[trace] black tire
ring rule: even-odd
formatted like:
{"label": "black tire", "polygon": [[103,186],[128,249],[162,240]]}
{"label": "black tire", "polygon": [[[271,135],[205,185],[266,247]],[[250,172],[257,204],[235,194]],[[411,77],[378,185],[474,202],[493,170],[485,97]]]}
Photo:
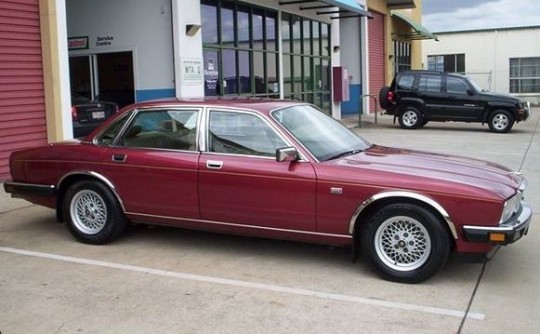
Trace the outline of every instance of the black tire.
{"label": "black tire", "polygon": [[451,241],[447,230],[440,220],[430,211],[418,205],[405,203],[401,204],[396,203],[382,207],[371,216],[362,227],[360,238],[363,252],[367,257],[368,262],[377,274],[387,280],[405,283],[416,283],[424,281],[434,275],[446,262],[449,256],[451,248]]}
{"label": "black tire", "polygon": [[515,120],[512,114],[505,110],[496,110],[489,115],[488,124],[491,131],[497,133],[506,133],[510,131],[514,124]]}
{"label": "black tire", "polygon": [[407,106],[401,111],[398,119],[400,126],[404,129],[416,129],[422,126],[423,122],[423,118],[419,110],[411,106]]}
{"label": "black tire", "polygon": [[390,102],[387,100],[387,96],[388,92],[390,89],[390,87],[386,86],[382,88],[381,89],[379,93],[379,104],[382,109],[386,109],[390,106]]}
{"label": "black tire", "polygon": [[67,190],[63,202],[63,213],[66,220],[68,229],[73,236],[78,240],[84,243],[93,244],[104,244],[116,240],[126,228],[127,221],[116,198],[108,188],[100,182],[92,181],[82,181],[72,184]]}

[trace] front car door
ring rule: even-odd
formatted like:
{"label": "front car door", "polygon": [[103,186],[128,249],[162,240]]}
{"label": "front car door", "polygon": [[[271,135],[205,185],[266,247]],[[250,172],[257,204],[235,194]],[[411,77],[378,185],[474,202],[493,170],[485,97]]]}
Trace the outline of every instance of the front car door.
{"label": "front car door", "polygon": [[276,161],[275,154],[276,149],[292,145],[271,124],[260,115],[249,111],[209,109],[206,122],[206,151],[202,152],[199,164],[199,185],[201,216],[203,220],[225,225],[245,225],[258,228],[310,231],[316,230],[316,177],[311,163],[301,161],[292,163]]}
{"label": "front car door", "polygon": [[446,79],[446,91],[448,95],[448,119],[458,121],[477,121],[481,120],[483,108],[477,96],[474,95],[474,92],[462,78],[447,76]]}

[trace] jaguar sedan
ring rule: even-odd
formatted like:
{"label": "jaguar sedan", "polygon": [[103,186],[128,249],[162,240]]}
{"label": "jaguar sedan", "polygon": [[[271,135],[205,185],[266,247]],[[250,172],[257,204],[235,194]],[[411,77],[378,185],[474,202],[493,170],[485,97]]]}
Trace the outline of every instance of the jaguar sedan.
{"label": "jaguar sedan", "polygon": [[374,145],[361,138],[310,104],[295,101],[248,99],[185,100],[169,99],[138,104],[126,107],[82,140],[67,141],[13,153],[10,158],[11,180],[4,183],[6,192],[34,203],[56,209],[57,219],[65,223],[73,236],[84,243],[103,244],[118,239],[129,223],[145,223],[251,236],[311,242],[350,247],[356,259],[361,252],[376,273],[388,280],[411,283],[423,281],[437,272],[445,263],[451,252],[489,254],[502,245],[513,243],[527,233],[532,217],[531,207],[523,199],[527,181],[519,174],[497,164],[478,160]]}

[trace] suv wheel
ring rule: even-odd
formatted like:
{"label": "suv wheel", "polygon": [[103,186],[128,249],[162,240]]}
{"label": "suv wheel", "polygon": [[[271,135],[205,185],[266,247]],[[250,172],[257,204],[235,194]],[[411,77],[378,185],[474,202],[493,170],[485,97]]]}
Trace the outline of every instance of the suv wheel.
{"label": "suv wheel", "polygon": [[406,107],[399,117],[399,123],[402,128],[407,129],[415,129],[423,125],[423,121],[422,117],[420,113],[416,108],[412,107]]}
{"label": "suv wheel", "polygon": [[489,127],[492,132],[501,133],[505,133],[510,131],[513,126],[515,121],[513,116],[507,111],[503,110],[496,110],[490,115],[488,123]]}

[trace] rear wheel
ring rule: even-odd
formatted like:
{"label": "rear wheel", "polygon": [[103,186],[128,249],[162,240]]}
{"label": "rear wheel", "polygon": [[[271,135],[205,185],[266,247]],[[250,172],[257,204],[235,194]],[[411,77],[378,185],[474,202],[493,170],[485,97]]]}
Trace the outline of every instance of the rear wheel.
{"label": "rear wheel", "polygon": [[361,231],[362,250],[367,256],[369,264],[380,276],[388,280],[406,283],[416,283],[426,280],[438,271],[447,261],[450,251],[450,239],[445,227],[433,213],[418,205],[403,203],[405,204],[391,204],[383,207],[370,217]]}
{"label": "rear wheel", "polygon": [[505,133],[510,131],[513,126],[515,121],[513,116],[508,111],[502,110],[495,110],[490,116],[488,122],[489,127],[492,132],[501,133]]}
{"label": "rear wheel", "polygon": [[412,107],[406,107],[400,115],[399,118],[399,123],[402,128],[407,129],[414,129],[418,128],[424,124],[423,121],[422,115],[420,113],[416,108]]}
{"label": "rear wheel", "polygon": [[101,183],[93,181],[81,181],[70,186],[67,190],[64,198],[63,207],[64,216],[67,220],[67,225],[70,232],[76,239],[82,242],[92,244],[103,244],[114,240],[118,238],[124,230],[127,224],[124,216],[115,197],[109,189]]}

